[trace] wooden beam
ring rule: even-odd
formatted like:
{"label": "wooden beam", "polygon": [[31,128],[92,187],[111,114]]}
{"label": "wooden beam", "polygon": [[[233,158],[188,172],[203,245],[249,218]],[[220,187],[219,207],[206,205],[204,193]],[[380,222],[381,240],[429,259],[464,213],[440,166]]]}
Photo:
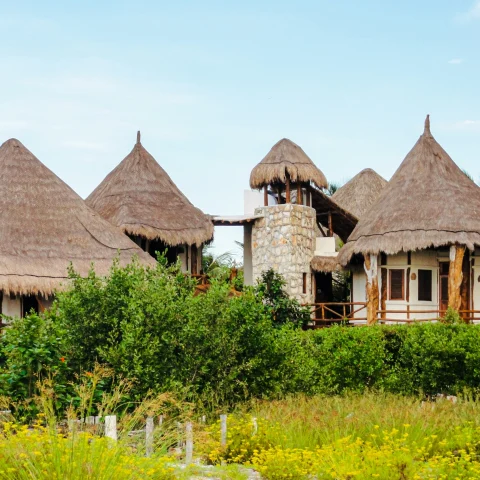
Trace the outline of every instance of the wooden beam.
{"label": "wooden beam", "polygon": [[329,236],[332,237],[333,235],[333,226],[332,213],[330,210],[328,213],[328,224]]}
{"label": "wooden beam", "polygon": [[450,248],[450,261],[448,279],[448,306],[457,311],[460,309],[461,303],[461,293],[460,293],[463,276],[462,268],[466,247],[461,245],[452,245]]}
{"label": "wooden beam", "polygon": [[286,202],[287,204],[291,203],[290,183],[290,177],[288,173],[286,175]]}
{"label": "wooden beam", "polygon": [[302,186],[301,182],[298,182],[297,185],[297,204],[303,204],[302,187]]}
{"label": "wooden beam", "polygon": [[268,188],[265,184],[264,189],[264,206],[268,206]]}
{"label": "wooden beam", "polygon": [[320,222],[317,221],[317,224],[321,233],[322,233],[323,237],[327,237],[326,232],[324,231],[322,226]]}
{"label": "wooden beam", "polygon": [[380,308],[382,311],[381,318],[384,319],[386,318],[386,314],[384,312],[386,309],[387,292],[388,278],[388,269],[386,268],[381,268],[381,287],[380,304]]}
{"label": "wooden beam", "polygon": [[367,316],[367,325],[374,325],[377,321],[377,313],[379,309],[379,294],[377,270],[377,255],[373,254],[366,254],[364,258],[364,267],[366,275]]}

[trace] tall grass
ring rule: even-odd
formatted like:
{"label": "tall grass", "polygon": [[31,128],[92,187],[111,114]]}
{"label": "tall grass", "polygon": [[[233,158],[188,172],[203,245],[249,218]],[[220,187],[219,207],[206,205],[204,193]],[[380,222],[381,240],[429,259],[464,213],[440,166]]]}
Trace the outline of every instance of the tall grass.
{"label": "tall grass", "polygon": [[452,429],[469,424],[474,428],[480,425],[480,403],[468,398],[461,399],[455,404],[443,399],[435,402],[423,402],[418,398],[387,394],[370,393],[362,395],[354,395],[327,397],[321,396],[310,397],[298,396],[279,401],[261,401],[254,404],[250,411],[252,415],[281,427],[272,431],[282,433],[271,439],[274,444],[287,448],[313,448],[334,442],[345,437],[359,438],[370,438],[381,430],[397,429],[402,433],[407,430],[411,441],[419,441],[426,436],[433,435],[448,436]]}
{"label": "tall grass", "polygon": [[[14,417],[0,419],[0,478],[25,480],[30,479],[99,479],[132,480],[148,478],[161,480],[177,478],[172,462],[174,458],[167,455],[177,440],[177,422],[188,416],[189,406],[179,402],[169,394],[150,396],[134,405],[126,400],[132,385],[127,381],[120,381],[110,394],[104,394],[98,399],[96,394],[98,383],[112,374],[108,369],[97,366],[94,370],[83,375],[75,386],[76,398],[64,416],[58,417],[55,411],[55,396],[52,381],[47,379],[37,384],[39,394],[35,398],[40,414],[32,425],[22,425],[16,422]],[[145,435],[136,439],[129,435],[131,431],[143,428],[148,415],[157,417],[163,413],[165,421],[155,437],[155,454],[150,458],[145,457]],[[117,415],[118,442],[103,436],[103,424],[89,425],[84,421],[87,416],[95,415],[101,419],[112,414]],[[3,398],[1,404],[8,405],[8,399]]]}

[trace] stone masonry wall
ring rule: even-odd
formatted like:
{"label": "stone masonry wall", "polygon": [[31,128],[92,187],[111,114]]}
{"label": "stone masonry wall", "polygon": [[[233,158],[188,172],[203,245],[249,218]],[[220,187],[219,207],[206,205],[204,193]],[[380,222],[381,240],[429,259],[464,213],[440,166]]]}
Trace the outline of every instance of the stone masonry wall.
{"label": "stone masonry wall", "polygon": [[[271,268],[283,275],[287,283],[286,288],[289,294],[304,304],[313,302],[312,287],[312,277],[310,263],[314,255],[315,239],[316,211],[312,208],[294,204],[285,204],[256,208],[255,214],[265,216],[255,221],[252,230],[252,257],[253,279],[255,280],[266,270]],[[307,293],[303,295],[303,276],[306,272]]]}

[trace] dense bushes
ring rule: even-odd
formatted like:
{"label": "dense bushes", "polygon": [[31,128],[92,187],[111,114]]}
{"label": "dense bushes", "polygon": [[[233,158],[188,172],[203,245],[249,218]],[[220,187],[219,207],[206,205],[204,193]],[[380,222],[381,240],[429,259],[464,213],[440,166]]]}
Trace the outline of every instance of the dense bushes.
{"label": "dense bushes", "polygon": [[174,391],[186,399],[208,408],[231,405],[252,398],[277,398],[293,393],[330,394],[377,389],[404,394],[458,393],[466,389],[473,391],[480,387],[480,327],[460,324],[427,324],[357,328],[337,327],[315,331],[302,331],[299,327],[305,316],[297,303],[284,297],[279,276],[268,274],[256,288],[247,288],[241,296],[232,296],[229,283],[215,281],[206,294],[196,295],[193,280],[161,261],[155,269],[145,269],[135,263],[124,268],[114,265],[108,279],[100,279],[93,273],[82,279],[72,272],[72,287],[59,295],[51,311],[42,316],[32,315],[22,320],[17,320],[6,330],[0,341],[0,393],[20,402],[34,397],[36,381],[47,376],[52,378],[58,409],[75,400],[72,384],[80,374],[92,371],[97,363],[109,367],[114,374],[98,388],[109,390],[120,377],[134,381],[129,400],[137,401],[150,392]]}

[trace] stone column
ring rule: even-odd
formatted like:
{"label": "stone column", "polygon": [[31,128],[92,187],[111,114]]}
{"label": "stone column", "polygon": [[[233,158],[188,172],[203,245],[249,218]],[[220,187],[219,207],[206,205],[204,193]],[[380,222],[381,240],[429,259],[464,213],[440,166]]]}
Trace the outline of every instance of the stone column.
{"label": "stone column", "polygon": [[265,207],[255,209],[255,215],[261,214],[265,216],[255,221],[252,230],[252,268],[254,281],[261,276],[262,272],[272,268],[283,276],[287,282],[285,291],[302,303],[314,303],[314,292],[312,292],[312,275],[310,263],[314,255],[315,243],[315,233],[316,211],[312,208],[301,205],[291,204],[284,204]]}

